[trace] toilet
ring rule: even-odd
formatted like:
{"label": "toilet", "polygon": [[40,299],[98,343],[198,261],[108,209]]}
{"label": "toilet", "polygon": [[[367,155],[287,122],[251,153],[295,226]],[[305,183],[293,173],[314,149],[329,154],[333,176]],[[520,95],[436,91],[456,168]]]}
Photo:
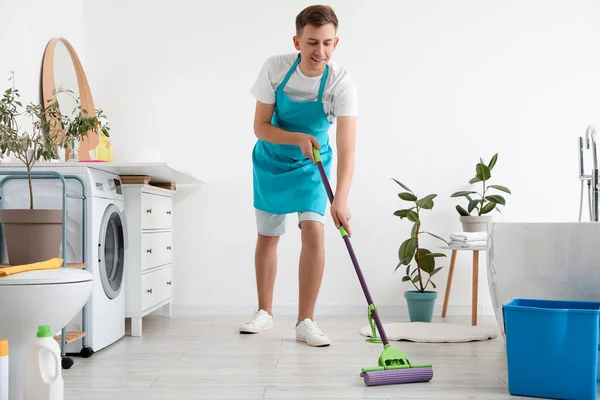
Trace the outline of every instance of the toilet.
{"label": "toilet", "polygon": [[529,298],[551,300],[600,301],[600,224],[596,222],[544,222],[538,223],[517,222],[513,223],[493,223],[489,230],[487,260],[487,268],[488,284],[495,316],[503,336],[504,332],[502,305],[516,298]]}
{"label": "toilet", "polygon": [[58,332],[73,319],[88,300],[92,292],[93,282],[93,275],[88,271],[72,268],[61,268],[57,269],[24,272],[0,278],[0,337],[9,341],[9,400],[23,400],[23,370],[26,351],[30,344],[35,340],[38,325],[50,325],[52,332]]}

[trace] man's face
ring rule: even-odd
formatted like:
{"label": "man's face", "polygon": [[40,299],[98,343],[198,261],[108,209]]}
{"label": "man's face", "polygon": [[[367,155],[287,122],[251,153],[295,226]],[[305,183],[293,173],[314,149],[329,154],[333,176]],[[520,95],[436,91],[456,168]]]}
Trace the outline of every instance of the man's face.
{"label": "man's face", "polygon": [[302,58],[303,73],[313,75],[318,75],[323,73],[326,63],[330,60],[337,45],[338,41],[336,34],[335,26],[330,23],[317,28],[311,25],[306,25],[299,36],[294,36],[294,42],[296,49],[300,51]]}

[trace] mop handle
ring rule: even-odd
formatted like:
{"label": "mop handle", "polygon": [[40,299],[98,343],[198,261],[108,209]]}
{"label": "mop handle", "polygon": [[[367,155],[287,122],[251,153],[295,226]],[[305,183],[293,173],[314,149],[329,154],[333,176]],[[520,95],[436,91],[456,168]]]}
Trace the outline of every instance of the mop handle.
{"label": "mop handle", "polygon": [[[374,319],[381,338],[384,345],[388,345],[389,344],[387,336],[384,330],[376,308],[374,305],[372,298],[363,275],[346,229],[340,224],[340,232],[344,240],[353,264],[369,306],[373,305],[373,309],[370,311]],[[334,195],[322,164],[322,162],[319,151],[313,146],[313,154],[330,202],[332,204],[334,200]]]}

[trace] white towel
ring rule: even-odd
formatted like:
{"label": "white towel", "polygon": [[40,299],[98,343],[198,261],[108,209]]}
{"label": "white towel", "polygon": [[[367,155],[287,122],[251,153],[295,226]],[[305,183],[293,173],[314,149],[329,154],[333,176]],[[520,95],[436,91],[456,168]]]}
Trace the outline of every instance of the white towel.
{"label": "white towel", "polygon": [[456,247],[468,249],[469,248],[482,247],[486,247],[487,245],[487,241],[483,240],[481,241],[450,241],[449,243],[450,247]]}
{"label": "white towel", "polygon": [[483,231],[484,232],[458,232],[450,234],[450,239],[453,241],[462,242],[485,241],[487,240],[487,232]]}

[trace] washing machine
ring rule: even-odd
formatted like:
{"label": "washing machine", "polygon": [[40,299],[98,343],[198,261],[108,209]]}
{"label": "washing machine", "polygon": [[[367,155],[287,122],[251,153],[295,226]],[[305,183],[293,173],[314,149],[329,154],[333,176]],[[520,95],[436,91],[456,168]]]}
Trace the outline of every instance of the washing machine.
{"label": "washing machine", "polygon": [[[86,333],[87,347],[96,352],[116,342],[125,335],[125,288],[124,255],[127,244],[126,222],[124,213],[125,203],[120,177],[115,174],[95,168],[77,166],[77,163],[43,164],[36,164],[35,171],[49,170],[79,178],[66,180],[68,194],[81,195],[83,182],[87,204],[84,213],[83,200],[76,198],[67,198],[66,259],[67,263],[82,263],[85,250],[86,269],[94,274],[94,287],[86,308]],[[33,179],[33,208],[53,208],[60,209],[62,205],[62,183],[56,179]],[[6,180],[2,189],[2,208],[29,208],[29,193],[27,179]],[[67,331],[83,331],[83,319],[84,315],[83,310],[66,327]],[[82,348],[82,341],[78,340],[64,346],[67,353],[79,353]],[[87,239],[83,243],[83,224],[84,216],[87,222]],[[3,236],[2,262],[7,262],[4,238]],[[0,168],[0,177],[4,177],[3,172],[4,168]]]}

